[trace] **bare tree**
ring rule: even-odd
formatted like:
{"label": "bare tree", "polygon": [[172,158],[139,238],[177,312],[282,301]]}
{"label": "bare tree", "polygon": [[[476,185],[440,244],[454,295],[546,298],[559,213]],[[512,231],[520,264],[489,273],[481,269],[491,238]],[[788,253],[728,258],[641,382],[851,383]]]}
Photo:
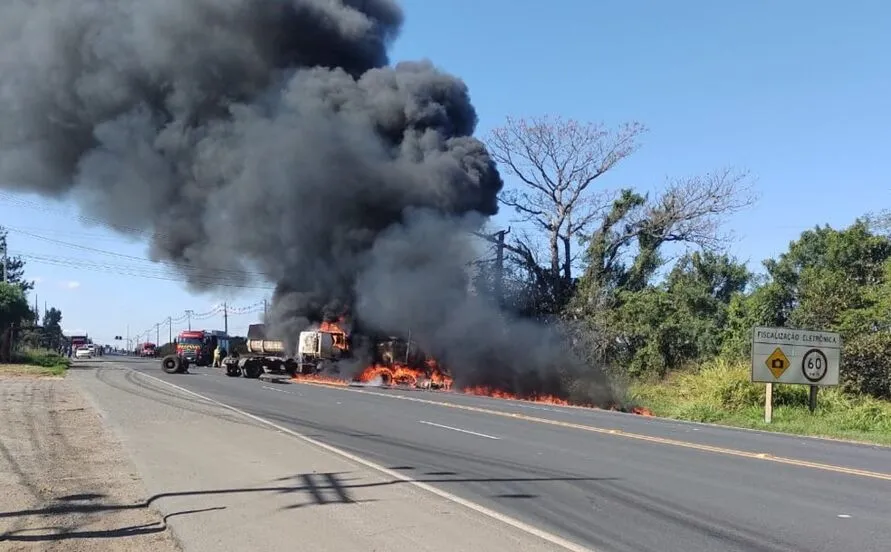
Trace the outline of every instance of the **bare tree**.
{"label": "bare tree", "polygon": [[600,177],[638,149],[637,138],[647,130],[640,123],[629,123],[612,130],[600,125],[555,117],[543,116],[527,120],[508,118],[505,125],[492,131],[487,141],[490,152],[503,172],[516,178],[516,185],[502,193],[499,201],[515,210],[524,222],[529,222],[546,237],[547,247],[543,266],[539,264],[534,243],[527,239],[515,238],[508,248],[527,269],[542,275],[546,271],[551,280],[571,282],[573,262],[576,258],[572,242],[585,234],[591,224],[609,207],[612,197],[591,185]]}
{"label": "bare tree", "polygon": [[[582,279],[591,301],[591,293],[601,294],[617,287],[629,290],[641,289],[648,284],[653,275],[664,262],[659,253],[662,246],[668,243],[683,243],[706,250],[715,251],[726,245],[730,237],[721,230],[722,217],[739,211],[753,204],[756,198],[747,172],[727,168],[705,175],[669,180],[664,190],[653,200],[627,189],[622,191],[590,237],[587,254],[588,265]],[[629,259],[628,251],[635,246],[634,255]]]}

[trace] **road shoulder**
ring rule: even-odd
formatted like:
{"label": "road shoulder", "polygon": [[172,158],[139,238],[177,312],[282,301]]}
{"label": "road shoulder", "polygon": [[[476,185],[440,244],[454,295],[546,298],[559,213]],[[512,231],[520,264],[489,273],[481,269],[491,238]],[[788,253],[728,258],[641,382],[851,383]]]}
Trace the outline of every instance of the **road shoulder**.
{"label": "road shoulder", "polygon": [[41,377],[19,373],[13,376],[0,376],[0,497],[0,541],[2,550],[172,552],[179,549],[161,516],[146,504],[144,490],[127,454],[104,427],[100,417],[71,382],[66,379]]}
{"label": "road shoulder", "polygon": [[189,513],[169,518],[169,523],[187,552],[234,550],[294,550],[296,542],[320,551],[344,552],[374,550],[402,551],[555,550],[556,546],[400,481],[393,479],[218,406],[184,394],[114,363],[97,363],[97,369],[74,371],[70,376],[104,414],[131,454],[153,496],[152,504],[165,514]]}

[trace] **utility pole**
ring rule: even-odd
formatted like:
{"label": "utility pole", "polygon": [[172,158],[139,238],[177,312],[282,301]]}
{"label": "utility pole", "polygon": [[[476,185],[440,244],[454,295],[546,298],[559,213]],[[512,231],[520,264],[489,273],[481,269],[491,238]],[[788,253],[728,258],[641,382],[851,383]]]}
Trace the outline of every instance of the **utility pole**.
{"label": "utility pole", "polygon": [[263,301],[263,310],[264,314],[263,319],[264,323],[266,322],[267,312],[267,299],[264,298]]}
{"label": "utility pole", "polygon": [[173,343],[172,330],[172,317],[168,316],[168,321],[169,339],[168,343]]}
{"label": "utility pole", "polygon": [[156,323],[156,345],[160,346],[160,323]]}
{"label": "utility pole", "polygon": [[4,283],[8,283],[8,268],[7,251],[7,247],[5,243],[2,246],[2,250],[0,250],[0,253],[2,253],[2,274]]}
{"label": "utility pole", "polygon": [[187,317],[187,326],[189,331],[191,331],[191,316],[193,311],[191,310],[186,310],[185,313]]}
{"label": "utility pole", "polygon": [[495,285],[496,299],[498,301],[498,305],[503,307],[504,303],[504,259],[505,237],[510,230],[510,227],[506,230],[502,230],[496,233],[497,238],[496,263]]}
{"label": "utility pole", "polygon": [[510,233],[511,229],[509,226],[506,230],[501,230],[491,235],[473,232],[473,234],[496,245],[495,288],[496,299],[500,307],[503,306],[504,298],[503,287],[504,277],[503,273],[504,267],[504,251],[506,247],[505,236]]}
{"label": "utility pole", "polygon": [[227,302],[223,303],[224,325],[224,331],[227,336],[228,334],[228,317]]}

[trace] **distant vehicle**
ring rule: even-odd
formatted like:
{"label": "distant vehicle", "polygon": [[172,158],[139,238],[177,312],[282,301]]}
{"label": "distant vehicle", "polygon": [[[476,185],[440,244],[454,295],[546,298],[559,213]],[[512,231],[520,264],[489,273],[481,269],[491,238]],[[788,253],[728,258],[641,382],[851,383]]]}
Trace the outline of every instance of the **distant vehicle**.
{"label": "distant vehicle", "polygon": [[76,349],[74,354],[75,358],[92,358],[93,352],[88,346],[83,346]]}
{"label": "distant vehicle", "polygon": [[143,344],[140,350],[140,356],[145,357],[156,357],[156,345],[153,343],[147,343],[149,342]]}
{"label": "distant vehicle", "polygon": [[74,350],[81,347],[87,346],[89,343],[89,339],[87,335],[73,335],[69,337],[70,343]]}

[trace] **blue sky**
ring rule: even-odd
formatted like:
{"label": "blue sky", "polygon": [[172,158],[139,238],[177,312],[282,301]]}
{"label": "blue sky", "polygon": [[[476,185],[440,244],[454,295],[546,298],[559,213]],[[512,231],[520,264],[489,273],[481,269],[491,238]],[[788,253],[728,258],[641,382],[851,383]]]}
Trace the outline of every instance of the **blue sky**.
{"label": "blue sky", "polygon": [[[633,186],[645,191],[657,189],[666,177],[691,175],[730,165],[750,170],[760,199],[754,207],[727,220],[727,228],[736,234],[731,251],[757,270],[762,259],[782,252],[802,231],[822,223],[843,227],[862,214],[891,206],[886,164],[880,162],[891,144],[891,67],[886,56],[891,50],[891,3],[865,0],[848,3],[756,0],[741,2],[633,0],[623,1],[562,0],[546,3],[523,0],[404,0],[407,24],[391,55],[393,60],[426,58],[467,81],[480,118],[480,135],[510,116],[553,114],[614,125],[633,119],[649,127],[642,149],[603,179],[604,187]],[[169,317],[180,318],[186,309],[207,313],[223,300],[248,312],[230,316],[229,332],[241,333],[260,316],[265,290],[230,290],[207,296],[195,296],[145,260],[145,245],[107,232],[78,218],[74,207],[37,198],[0,196],[0,224],[11,227],[10,250],[32,256],[27,272],[37,280],[37,301],[61,308],[66,331],[88,331],[96,340],[109,342],[114,335],[145,331]],[[90,265],[90,269],[73,269],[44,261],[54,256]],[[211,315],[194,326],[222,328],[222,315]],[[492,223],[507,225],[513,214],[504,211]],[[109,255],[57,243],[63,242],[116,253]]]}

